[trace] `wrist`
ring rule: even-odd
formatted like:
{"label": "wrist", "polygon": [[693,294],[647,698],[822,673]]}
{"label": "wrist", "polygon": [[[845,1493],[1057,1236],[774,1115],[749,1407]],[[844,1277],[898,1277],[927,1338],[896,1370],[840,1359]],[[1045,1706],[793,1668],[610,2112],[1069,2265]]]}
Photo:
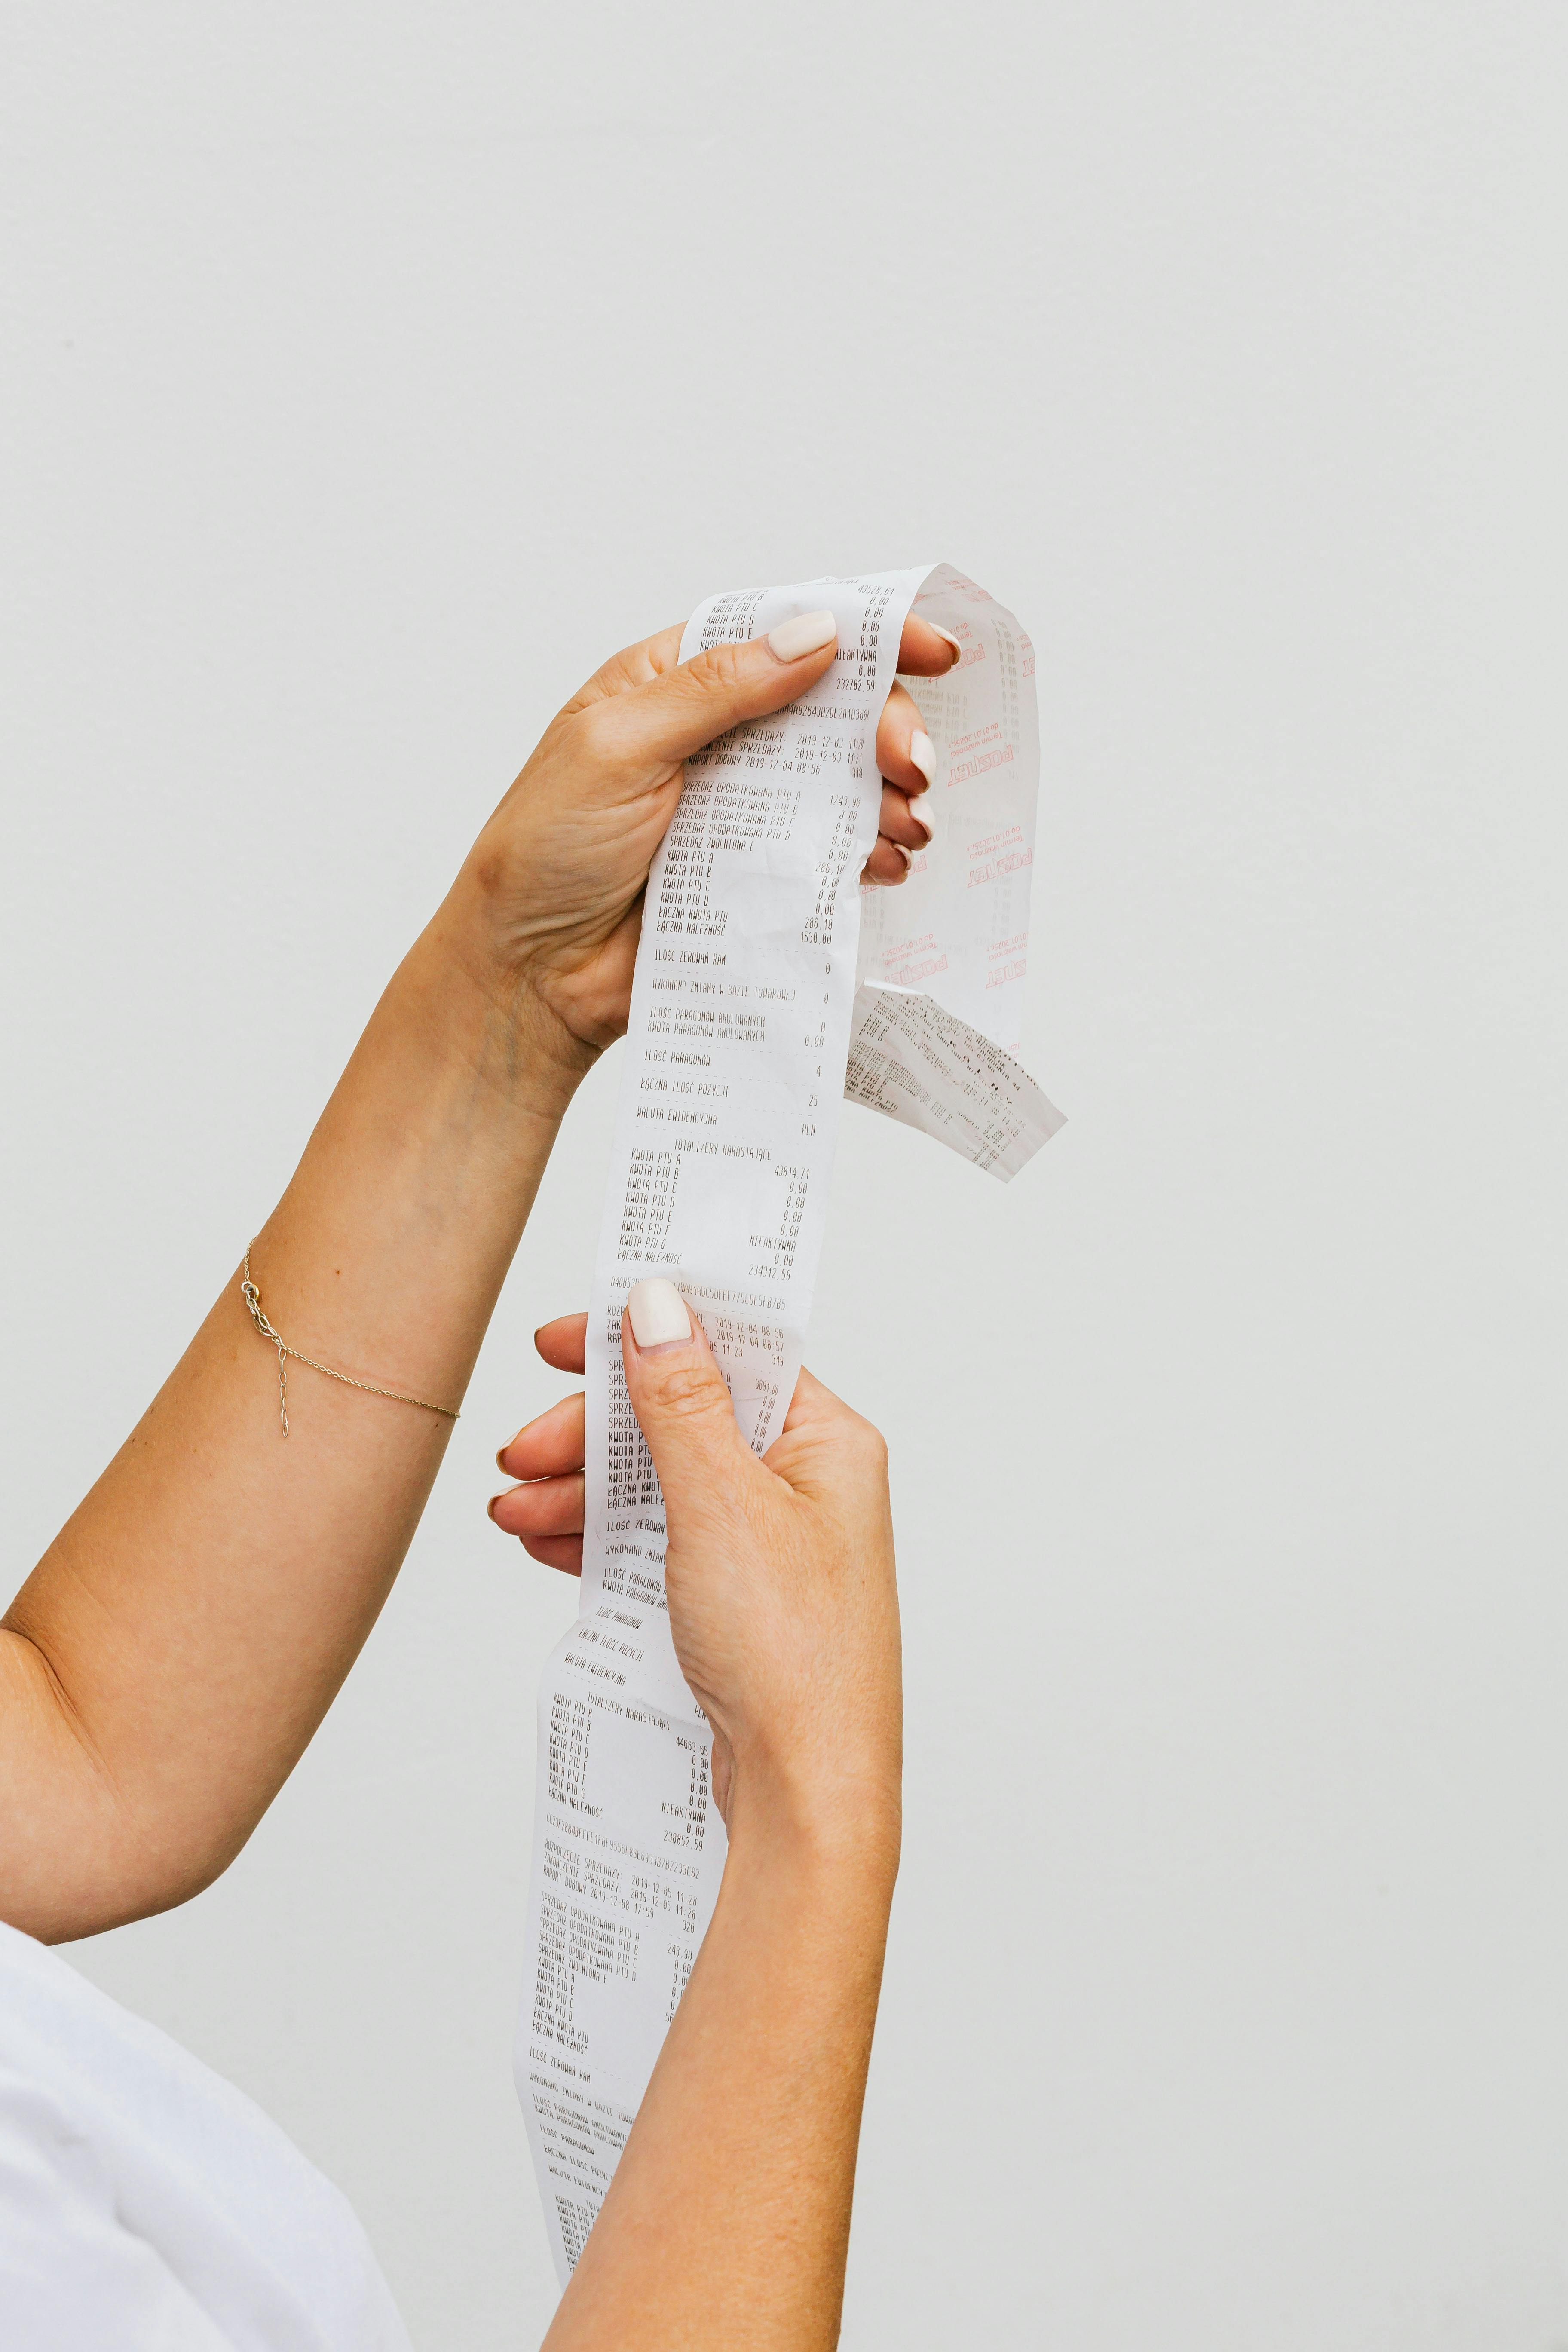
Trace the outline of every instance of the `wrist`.
{"label": "wrist", "polygon": [[508,962],[491,950],[463,902],[464,878],[460,877],[408,958],[410,975],[432,1008],[448,1052],[511,1109],[558,1123],[601,1050],[576,1036],[545,1002],[526,965]]}
{"label": "wrist", "polygon": [[901,1807],[898,1765],[869,1761],[852,1766],[837,1758],[795,1767],[751,1754],[736,1758],[731,1784],[727,1828],[731,1853],[765,1858],[771,1868],[785,1863],[807,1871],[849,1881],[873,1898],[889,1901],[899,1865],[901,1834]]}

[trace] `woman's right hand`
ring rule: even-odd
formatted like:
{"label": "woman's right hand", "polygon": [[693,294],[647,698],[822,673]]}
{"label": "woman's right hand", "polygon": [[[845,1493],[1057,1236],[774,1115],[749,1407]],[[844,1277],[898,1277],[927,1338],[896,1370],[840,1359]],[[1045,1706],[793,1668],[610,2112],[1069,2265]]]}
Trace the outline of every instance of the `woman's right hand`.
{"label": "woman's right hand", "polygon": [[[684,1675],[714,1728],[714,1797],[731,1831],[753,1824],[851,1841],[897,1864],[901,1757],[900,1648],[885,1445],[878,1432],[803,1370],[779,1439],[759,1458],[740,1435],[727,1388],[698,1319],[668,1280],[637,1284],[622,1323],[626,1386],[661,1480],[668,1527],[666,1577],[672,1636]],[[582,1397],[567,1399],[522,1430],[498,1456],[501,1468],[524,1482],[491,1502],[491,1518],[552,1566],[580,1568],[584,1485]],[[585,1316],[544,1326],[536,1341],[545,1360],[563,1370],[583,1370]]]}

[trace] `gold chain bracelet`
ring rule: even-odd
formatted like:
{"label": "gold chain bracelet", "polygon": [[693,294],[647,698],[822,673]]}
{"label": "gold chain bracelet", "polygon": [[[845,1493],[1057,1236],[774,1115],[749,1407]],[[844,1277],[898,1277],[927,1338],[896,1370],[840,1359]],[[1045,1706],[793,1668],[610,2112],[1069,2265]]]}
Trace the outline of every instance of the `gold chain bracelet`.
{"label": "gold chain bracelet", "polygon": [[251,1244],[245,1253],[241,1295],[258,1333],[278,1350],[280,1419],[283,1435],[289,1434],[286,1381],[286,1360],[290,1357],[318,1372],[369,1394],[437,1412],[454,1421],[459,1417],[458,1410],[366,1382],[315,1360],[286,1343],[263,1311],[258,1289],[250,1274],[250,1255]]}

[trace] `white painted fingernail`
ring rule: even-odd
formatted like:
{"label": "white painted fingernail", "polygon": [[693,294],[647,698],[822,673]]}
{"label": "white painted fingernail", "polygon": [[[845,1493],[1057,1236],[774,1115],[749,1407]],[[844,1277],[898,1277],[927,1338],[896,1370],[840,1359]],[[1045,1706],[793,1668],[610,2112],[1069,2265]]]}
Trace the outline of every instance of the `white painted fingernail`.
{"label": "white painted fingernail", "polygon": [[634,1338],[639,1349],[647,1349],[689,1339],[692,1334],[689,1312],[677,1287],[663,1276],[641,1279],[632,1286],[626,1304]]}
{"label": "white painted fingernail", "polygon": [[962,657],[963,648],[955,635],[933,622],[927,622],[926,625],[936,635],[953,648],[955,661]]}
{"label": "white painted fingernail", "polygon": [[912,867],[913,860],[913,853],[910,848],[901,843],[894,842],[891,845],[899,851],[904,860],[906,876]]}
{"label": "white painted fingernail", "polygon": [[925,829],[927,847],[934,836],[934,821],[925,798],[922,794],[910,800],[910,810],[912,818]]}
{"label": "white painted fingernail", "polygon": [[924,777],[928,787],[935,783],[935,748],[930,736],[922,730],[917,729],[911,737],[908,757]]}
{"label": "white painted fingernail", "polygon": [[817,611],[795,617],[781,624],[767,634],[766,642],[774,657],[784,663],[795,661],[832,643],[837,635],[837,617],[830,611]]}

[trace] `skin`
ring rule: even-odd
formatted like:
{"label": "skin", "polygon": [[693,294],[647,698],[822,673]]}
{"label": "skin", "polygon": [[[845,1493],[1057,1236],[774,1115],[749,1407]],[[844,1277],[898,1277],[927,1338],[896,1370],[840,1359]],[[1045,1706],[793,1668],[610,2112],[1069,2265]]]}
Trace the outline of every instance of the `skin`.
{"label": "skin", "polygon": [[[897,1844],[897,1643],[881,1459],[854,1419],[806,1378],[765,1467],[731,1433],[714,1454],[752,1547],[742,1579],[690,1515],[683,1612],[692,1674],[721,1747],[732,1846],[719,1907],[616,2186],[551,2342],[813,2346],[833,2341],[861,2093]],[[211,1882],[240,1849],[310,1738],[382,1608],[440,1463],[451,1422],[291,1367],[290,1436],[279,1428],[276,1362],[239,1301],[237,1267],[167,1383],[0,1619],[0,1917],[48,1942],[88,1935],[182,1902]],[[729,728],[792,702],[826,669],[833,647],[785,665],[760,640],[679,662],[676,627],[614,656],[555,719],[383,996],[250,1259],[268,1316],[293,1344],[363,1381],[457,1406],[571,1095],[598,1054],[625,1026],[647,868],[678,801],[684,759]],[[908,754],[919,713],[896,687],[879,721],[881,828],[863,878],[896,886],[929,832],[911,804],[926,782]],[[509,1467],[553,1489],[556,1531],[516,1528],[538,1556],[581,1564],[581,1440],[570,1464],[570,1405],[554,1433],[559,1471],[515,1439]],[[640,1365],[633,1400],[719,1447],[717,1398]],[[810,1690],[842,1651],[854,1733],[820,1758]],[[906,674],[942,675],[954,649],[915,621],[900,646]],[[683,2179],[688,2206],[727,2212],[731,2225],[698,2247],[666,2199]],[[647,2293],[663,2334],[636,2334],[628,2303]]]}
{"label": "skin", "polygon": [[[885,1447],[878,1433],[804,1371],[779,1438],[760,1461],[744,1444],[700,1324],[688,1341],[641,1351],[623,1322],[627,1386],[664,1486],[668,1535],[667,1581],[672,1632],[684,1671],[714,1728],[714,1785],[731,1842],[716,1913],[596,2224],[546,2339],[547,2352],[673,2352],[673,2347],[829,2347],[837,2340],[858,2127],[899,1850],[901,1720],[899,1630]],[[558,1353],[580,1352],[583,1318],[572,1318],[574,1343],[556,1326]]]}

